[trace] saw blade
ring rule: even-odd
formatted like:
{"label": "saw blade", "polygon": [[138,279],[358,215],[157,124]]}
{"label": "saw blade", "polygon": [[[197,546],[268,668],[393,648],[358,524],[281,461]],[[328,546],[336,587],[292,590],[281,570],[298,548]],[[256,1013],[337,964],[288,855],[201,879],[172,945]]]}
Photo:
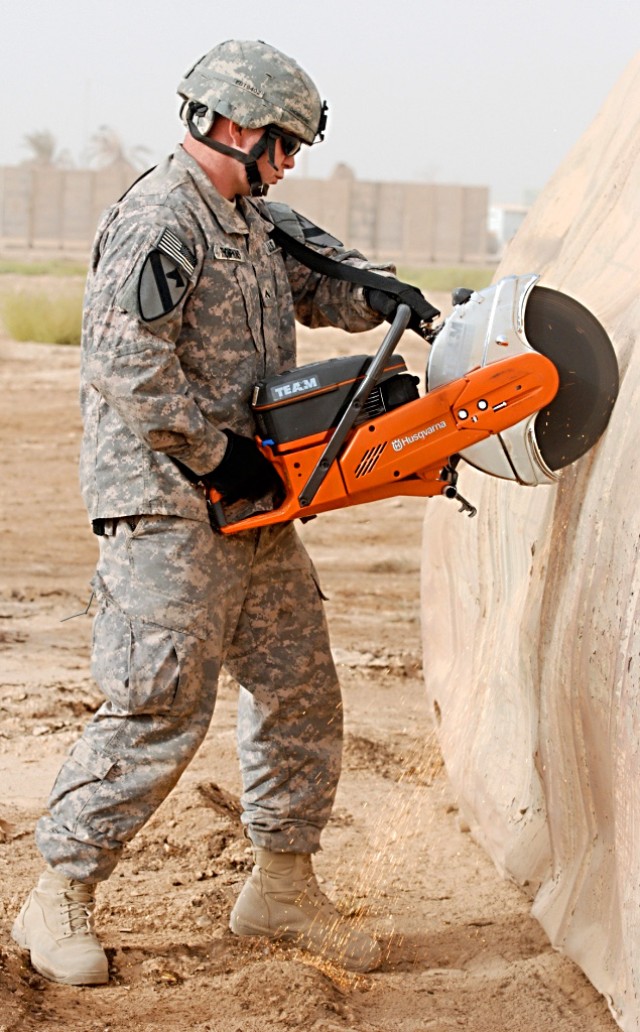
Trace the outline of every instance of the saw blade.
{"label": "saw blade", "polygon": [[543,286],[535,286],[527,300],[524,317],[525,336],[532,348],[550,359],[556,367],[560,380],[559,390],[552,402],[538,413],[535,420],[535,437],[543,459],[550,469],[556,471],[577,460],[596,443],[607,426],[619,389],[618,365],[611,341],[599,321],[580,303],[566,295]]}

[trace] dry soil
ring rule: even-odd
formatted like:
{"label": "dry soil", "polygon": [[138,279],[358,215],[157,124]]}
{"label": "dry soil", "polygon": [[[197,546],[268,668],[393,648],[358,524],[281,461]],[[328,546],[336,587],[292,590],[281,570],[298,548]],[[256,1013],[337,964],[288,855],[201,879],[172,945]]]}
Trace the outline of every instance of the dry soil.
{"label": "dry soil", "polygon": [[[301,529],[321,574],[346,704],[346,748],[339,796],[316,866],[326,891],[382,941],[385,958],[382,970],[357,978],[288,948],[234,938],[227,928],[228,913],[252,860],[237,818],[239,783],[234,734],[236,685],[223,678],[216,715],[207,739],[180,784],[129,848],[112,880],[100,887],[97,923],[110,960],[113,981],[104,988],[72,988],[49,983],[37,975],[9,937],[12,920],[42,866],[32,835],[58,766],[100,698],[88,672],[91,615],[64,620],[86,608],[96,548],[82,507],[76,473],[80,426],[77,403],[78,351],[72,348],[16,343],[0,339],[0,475],[2,483],[0,617],[1,694],[0,699],[0,1031],[63,1028],[72,1032],[167,1029],[200,1032],[270,1032],[295,1028],[319,1032],[442,1032],[462,1028],[475,1032],[600,1032],[616,1028],[605,1003],[573,964],[551,950],[520,889],[502,880],[463,827],[442,764],[424,694],[420,621],[419,572],[424,501],[398,499],[318,518]],[[333,331],[302,332],[301,360],[372,348],[376,333],[349,339]],[[400,348],[417,372],[423,364],[421,343],[409,333]],[[438,500],[428,504],[451,505],[451,521],[464,519],[453,503]]]}

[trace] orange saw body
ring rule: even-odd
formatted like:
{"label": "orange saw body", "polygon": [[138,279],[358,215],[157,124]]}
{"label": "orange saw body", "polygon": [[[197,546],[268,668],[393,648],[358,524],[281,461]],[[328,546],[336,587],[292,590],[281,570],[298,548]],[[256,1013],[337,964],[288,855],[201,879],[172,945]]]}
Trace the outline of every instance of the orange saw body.
{"label": "orange saw body", "polygon": [[[286,489],[284,501],[275,508],[230,522],[221,519],[219,529],[227,534],[314,515],[330,510],[374,501],[398,495],[433,496],[451,492],[450,497],[457,496],[445,469],[451,456],[535,413],[551,402],[558,389],[559,377],[553,362],[541,355],[532,353],[493,363],[487,367],[471,371],[463,377],[378,417],[364,422],[352,429],[339,454],[330,464],[313,499],[303,505],[305,488],[331,440],[331,433],[319,434],[280,445],[257,439],[263,453],[274,465]],[[224,501],[216,491],[210,491],[211,501],[220,504]]]}
{"label": "orange saw body", "polygon": [[555,482],[560,468],[574,461],[594,445],[606,427],[618,390],[618,367],[610,340],[594,316],[576,301],[559,292],[536,286],[537,275],[507,277],[482,292],[467,291],[446,321],[427,336],[432,345],[427,372],[427,391],[422,397],[401,356],[392,354],[409,321],[410,309],[402,304],[376,355],[335,358],[301,367],[256,384],[252,406],[258,429],[257,444],[279,474],[284,488],[279,497],[228,504],[214,489],[208,493],[212,525],[227,535],[399,495],[456,498],[463,509],[473,516],[475,510],[456,490],[460,457],[488,474],[531,485]]}

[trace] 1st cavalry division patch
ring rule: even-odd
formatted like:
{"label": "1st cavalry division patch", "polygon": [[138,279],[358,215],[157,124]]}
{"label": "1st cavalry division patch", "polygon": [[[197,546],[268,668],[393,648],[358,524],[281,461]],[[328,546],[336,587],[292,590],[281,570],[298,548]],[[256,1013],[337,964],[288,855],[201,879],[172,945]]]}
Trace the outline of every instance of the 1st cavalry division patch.
{"label": "1st cavalry division patch", "polygon": [[171,230],[164,229],[154,248],[148,255],[142,268],[138,284],[138,307],[141,318],[146,322],[152,322],[165,316],[175,309],[186,293],[189,281],[195,270],[195,256]]}

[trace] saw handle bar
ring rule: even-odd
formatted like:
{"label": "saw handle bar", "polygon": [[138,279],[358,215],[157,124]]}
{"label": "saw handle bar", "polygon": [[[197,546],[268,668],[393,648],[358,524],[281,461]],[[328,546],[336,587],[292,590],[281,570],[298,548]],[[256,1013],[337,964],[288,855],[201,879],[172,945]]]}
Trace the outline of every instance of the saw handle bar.
{"label": "saw handle bar", "polygon": [[[412,316],[412,311],[408,305],[399,304],[391,324],[378,350],[372,359],[365,374],[338,423],[335,430],[298,497],[298,502],[302,508],[311,504],[361,412],[373,389],[377,386],[388,360],[393,353]],[[208,492],[208,505],[214,525],[221,528],[228,524],[223,506],[223,495],[211,488]]]}
{"label": "saw handle bar", "polygon": [[346,438],[355,423],[371,393],[379,381],[389,358],[397,345],[412,316],[411,308],[401,303],[397,308],[393,321],[365,374],[338,423],[335,430],[298,497],[301,508],[310,505],[326,477]]}

